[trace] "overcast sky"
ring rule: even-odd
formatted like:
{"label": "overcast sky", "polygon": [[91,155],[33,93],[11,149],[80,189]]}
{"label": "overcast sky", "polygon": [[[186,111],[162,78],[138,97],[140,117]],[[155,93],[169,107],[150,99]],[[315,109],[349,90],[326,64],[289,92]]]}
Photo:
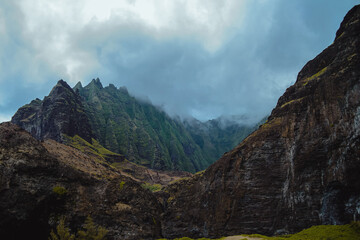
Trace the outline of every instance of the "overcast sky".
{"label": "overcast sky", "polygon": [[131,94],[138,97],[150,99],[153,104],[163,107],[170,115],[191,116],[203,120],[230,115],[246,115],[254,122],[270,112],[285,89],[295,82],[297,74],[306,62],[313,58],[334,41],[336,31],[345,15],[358,1],[354,0],[208,0],[197,0],[101,0],[0,0],[0,121],[9,120],[18,108],[36,98],[44,98],[59,79],[63,79],[73,86],[80,80],[85,86],[94,78],[99,77],[105,87],[111,82],[117,87],[126,86]]}

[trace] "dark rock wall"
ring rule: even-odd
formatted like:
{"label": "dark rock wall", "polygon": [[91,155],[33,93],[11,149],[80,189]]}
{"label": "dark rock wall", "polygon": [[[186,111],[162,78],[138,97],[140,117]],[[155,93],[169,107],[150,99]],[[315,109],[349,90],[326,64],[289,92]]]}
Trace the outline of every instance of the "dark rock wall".
{"label": "dark rock wall", "polygon": [[267,122],[232,151],[226,154],[209,168],[203,175],[189,181],[180,183],[171,187],[165,216],[163,232],[166,237],[185,236],[221,236],[242,233],[254,233],[273,234],[297,231],[315,224],[343,224],[355,219],[359,219],[360,193],[360,185],[357,179],[360,171],[360,55],[360,7],[356,6],[348,13],[337,34],[334,43],[306,65],[299,74],[296,83],[288,89],[278,102]]}
{"label": "dark rock wall", "polygon": [[42,100],[37,99],[26,105],[20,108],[12,118],[11,122],[12,122],[20,126],[29,132],[35,137],[40,140],[47,139],[52,139],[63,143],[62,133],[73,137],[76,134],[80,136],[91,143],[92,131],[82,103],[80,96],[71,89],[65,81],[60,80],[47,97]]}

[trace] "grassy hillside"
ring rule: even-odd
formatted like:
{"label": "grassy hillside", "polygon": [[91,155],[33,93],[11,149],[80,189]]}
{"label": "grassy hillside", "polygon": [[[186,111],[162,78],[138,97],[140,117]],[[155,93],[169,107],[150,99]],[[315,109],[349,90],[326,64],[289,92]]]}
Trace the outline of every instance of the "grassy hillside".
{"label": "grassy hillside", "polygon": [[[90,143],[77,135],[71,137],[67,135],[63,135],[66,145],[70,146],[84,153],[92,159],[99,165],[106,166],[117,173],[121,173],[121,175],[127,176],[140,183],[142,187],[151,191],[158,191],[162,189],[162,187],[167,185],[179,179],[186,177],[191,177],[192,173],[178,171],[174,172],[170,171],[161,171],[153,170],[129,161],[122,155],[112,152],[105,148],[94,139]],[[56,145],[52,147],[57,153],[59,148],[64,148],[65,146]],[[63,151],[59,155],[60,159],[69,154]],[[48,141],[47,147],[51,147],[53,141]],[[105,173],[101,176],[107,177]],[[69,159],[74,159],[70,156],[68,156]],[[113,175],[111,171],[109,175]],[[67,151],[71,151],[68,148]],[[78,161],[74,161],[75,164]]]}
{"label": "grassy hillside", "polygon": [[[227,237],[219,238],[219,240],[247,240],[245,239],[252,240],[260,239],[281,240],[356,240],[360,239],[360,221],[354,222],[350,224],[344,225],[324,225],[314,226],[310,228],[304,230],[298,233],[289,235],[279,236],[270,237],[257,234],[247,235],[243,235]],[[184,237],[182,238],[178,238],[173,240],[193,240],[190,238]],[[206,240],[209,238],[199,238],[202,240]]]}

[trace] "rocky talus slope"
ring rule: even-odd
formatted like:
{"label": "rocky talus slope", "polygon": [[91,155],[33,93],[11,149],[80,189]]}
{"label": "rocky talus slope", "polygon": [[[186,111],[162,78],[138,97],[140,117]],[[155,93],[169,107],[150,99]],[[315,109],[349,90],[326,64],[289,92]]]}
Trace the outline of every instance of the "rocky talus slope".
{"label": "rocky talus slope", "polygon": [[254,132],[232,151],[227,153],[203,173],[187,181],[182,181],[169,187],[166,211],[163,224],[163,233],[166,237],[185,236],[199,237],[204,236],[223,236],[241,233],[254,233],[271,234],[293,232],[317,224],[342,224],[359,218],[360,196],[360,183],[359,179],[360,165],[360,6],[355,6],[346,16],[336,34],[335,41],[317,57],[306,64],[298,75],[296,83],[287,89],[268,119],[258,130]]}

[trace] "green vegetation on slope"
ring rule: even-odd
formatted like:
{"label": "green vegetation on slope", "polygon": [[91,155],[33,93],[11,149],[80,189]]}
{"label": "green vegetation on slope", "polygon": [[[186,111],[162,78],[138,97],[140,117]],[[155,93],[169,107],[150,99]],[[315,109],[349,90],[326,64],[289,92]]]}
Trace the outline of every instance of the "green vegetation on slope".
{"label": "green vegetation on slope", "polygon": [[316,239],[333,240],[341,240],[360,239],[360,231],[359,222],[346,225],[324,225],[314,226],[308,229],[306,229],[298,233],[281,238],[271,238],[274,239],[301,240],[312,240]]}
{"label": "green vegetation on slope", "polygon": [[140,185],[145,189],[147,189],[151,191],[152,192],[156,192],[161,190],[163,186],[159,184],[152,184],[148,183],[144,183]]}
{"label": "green vegetation on slope", "polygon": [[95,155],[101,159],[101,160],[106,161],[109,156],[119,157],[123,157],[120,154],[114,153],[105,148],[101,145],[94,139],[92,139],[92,144],[88,142],[79,136],[77,135],[71,137],[67,135],[63,134],[64,142],[64,143],[77,149],[85,153],[91,154]]}
{"label": "green vegetation on slope", "polygon": [[[206,158],[214,159],[216,160],[222,156],[224,152],[229,151],[237,145],[244,139],[252,132],[258,128],[258,125],[251,126],[245,125],[240,125],[236,122],[232,122],[222,123],[226,120],[220,118],[201,123],[200,121],[194,120],[190,122],[184,122],[185,127],[191,135],[191,136],[199,147]],[[264,120],[261,120],[261,124]]]}
{"label": "green vegetation on slope", "polygon": [[196,172],[205,169],[222,155],[226,151],[230,150],[235,146],[253,130],[253,128],[245,127],[240,128],[234,127],[225,130],[221,128],[214,123],[214,127],[205,132],[198,132],[195,127],[186,126],[179,120],[172,119],[163,111],[155,107],[150,103],[140,101],[131,96],[124,87],[118,89],[112,84],[104,88],[99,79],[94,80],[88,85],[83,87],[79,84],[74,87],[75,91],[81,96],[84,101],[84,105],[95,137],[102,146],[112,151],[123,155],[130,161],[150,168],[164,170],[183,170],[191,172]]}
{"label": "green vegetation on slope", "polygon": [[[267,236],[257,234],[247,235],[239,235],[237,239],[236,236],[232,237],[231,240],[235,240],[240,239],[244,240],[245,239],[251,240],[252,239],[259,239],[282,240],[353,240],[360,239],[360,221],[349,224],[345,225],[325,225],[313,226],[298,233],[289,235],[269,237]],[[183,238],[177,238],[173,240],[193,240],[190,238],[185,237]],[[209,238],[199,238],[202,240],[205,240]],[[226,240],[226,236],[220,239]]]}
{"label": "green vegetation on slope", "polygon": [[[112,151],[125,155],[130,161],[156,169],[182,169],[190,171],[194,171],[205,166],[198,164],[194,167],[192,162],[184,152],[182,143],[186,142],[186,136],[178,136],[180,131],[175,127],[177,127],[166,114],[158,110],[150,104],[141,103],[129,95],[125,88],[117,89],[112,85],[103,89],[98,79],[93,81],[87,86],[78,91],[85,100],[87,110],[94,133],[101,144]],[[197,157],[196,153],[192,158],[197,163]]]}
{"label": "green vegetation on slope", "polygon": [[101,226],[96,225],[93,221],[93,219],[89,216],[88,216],[83,226],[84,230],[79,230],[75,236],[75,234],[71,234],[70,229],[66,227],[65,218],[66,217],[61,217],[59,223],[56,228],[56,231],[52,230],[51,231],[50,235],[49,240],[90,240],[90,239],[97,240],[103,240],[107,239],[105,237],[108,232],[108,230]]}
{"label": "green vegetation on slope", "polygon": [[246,236],[253,237],[260,237],[265,239],[282,240],[343,240],[360,239],[360,222],[354,222],[346,225],[324,225],[314,226],[310,228],[304,230],[298,233],[290,235],[274,237],[269,237],[256,234]]}

